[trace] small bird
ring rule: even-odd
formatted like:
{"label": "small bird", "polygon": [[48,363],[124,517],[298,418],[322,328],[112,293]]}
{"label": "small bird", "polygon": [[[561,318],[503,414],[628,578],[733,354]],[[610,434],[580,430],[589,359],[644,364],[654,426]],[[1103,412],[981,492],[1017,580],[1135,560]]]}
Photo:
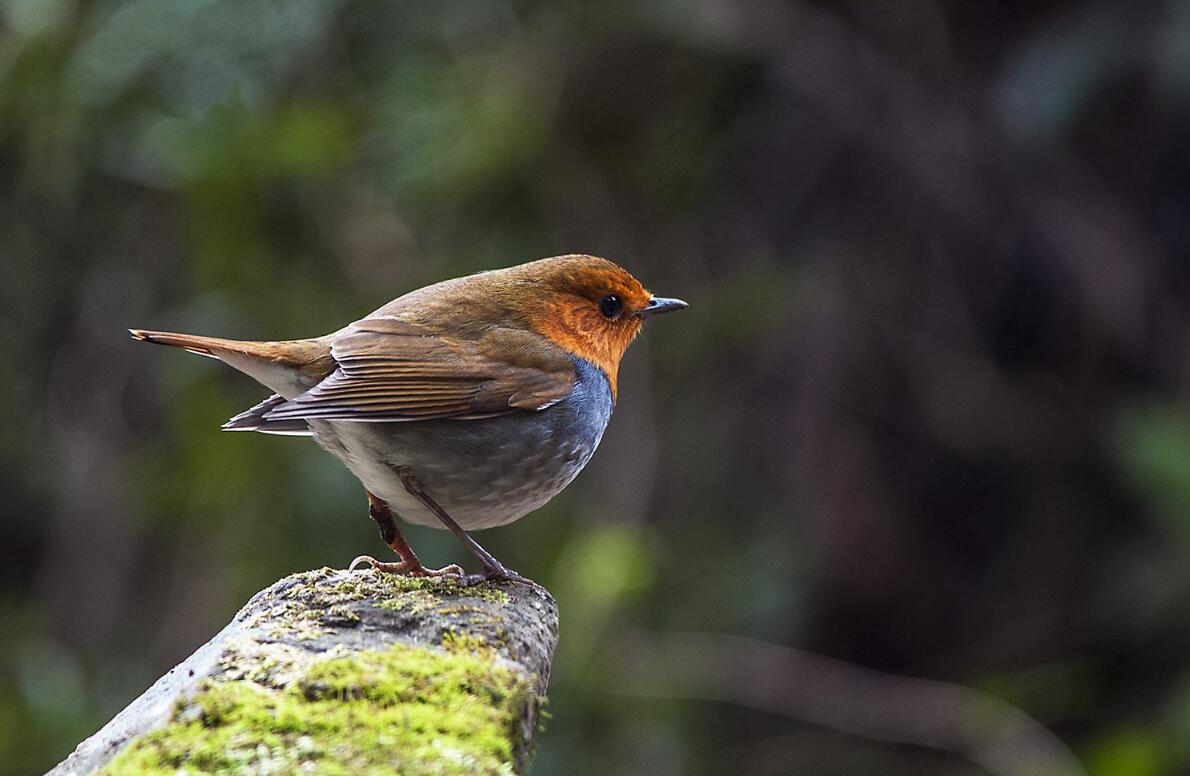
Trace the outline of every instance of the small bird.
{"label": "small bird", "polygon": [[[654,296],[627,271],[607,259],[586,255],[565,255],[444,281],[407,293],[348,326],[323,337],[274,342],[244,341],[130,328],[132,338],[180,348],[220,360],[253,378],[275,393],[222,425],[222,429],[307,436],[341,460],[365,487],[370,515],[399,562],[383,562],[364,554],[349,566],[365,564],[385,572],[424,576],[457,575],[465,580],[523,579],[482,548],[467,532],[509,524],[548,502],[576,477],[597,448],[616,404],[618,363],[648,317],[688,307],[682,300]],[[393,509],[407,522],[451,530],[483,564],[483,574],[466,576],[457,564],[427,569],[398,529]]]}

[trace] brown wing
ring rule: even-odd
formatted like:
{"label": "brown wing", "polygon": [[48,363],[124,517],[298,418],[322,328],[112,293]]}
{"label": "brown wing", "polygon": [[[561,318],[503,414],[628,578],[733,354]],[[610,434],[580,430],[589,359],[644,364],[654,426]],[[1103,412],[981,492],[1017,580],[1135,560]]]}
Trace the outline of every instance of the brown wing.
{"label": "brown wing", "polygon": [[325,380],[304,393],[269,410],[262,418],[267,422],[313,419],[368,421],[403,421],[436,418],[479,418],[521,410],[541,410],[570,394],[576,379],[574,364],[565,352],[534,333],[498,328],[477,341],[461,340],[435,335],[420,326],[386,316],[357,321],[332,339],[331,354],[338,366]]}

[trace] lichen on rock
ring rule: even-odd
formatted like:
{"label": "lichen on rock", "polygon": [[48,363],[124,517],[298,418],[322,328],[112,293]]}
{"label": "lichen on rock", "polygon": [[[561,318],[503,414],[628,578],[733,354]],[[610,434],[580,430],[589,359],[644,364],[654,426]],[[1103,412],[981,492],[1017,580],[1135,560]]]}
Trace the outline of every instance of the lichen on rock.
{"label": "lichen on rock", "polygon": [[177,667],[54,770],[63,774],[299,773],[508,774],[522,770],[544,696],[557,630],[556,605],[548,593],[534,585],[503,583],[465,587],[450,579],[410,579],[369,571],[347,572],[323,569],[289,576],[253,597],[229,626],[189,660]]}

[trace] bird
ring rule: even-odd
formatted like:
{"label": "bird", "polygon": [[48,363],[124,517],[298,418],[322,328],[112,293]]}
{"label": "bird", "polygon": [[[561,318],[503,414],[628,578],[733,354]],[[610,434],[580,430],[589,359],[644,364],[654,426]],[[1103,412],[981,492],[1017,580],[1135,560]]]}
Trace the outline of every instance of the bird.
{"label": "bird", "polygon": [[[474,531],[506,525],[545,505],[578,475],[598,447],[616,404],[619,361],[649,318],[689,306],[680,299],[655,296],[617,263],[592,255],[567,254],[446,280],[408,292],[347,326],[321,337],[280,341],[239,340],[130,328],[133,339],[178,348],[221,361],[251,377],[273,394],[224,423],[223,430],[307,436],[342,462],[364,487],[370,516],[399,561],[387,562],[362,554],[348,566],[416,576],[453,576],[469,584],[485,580],[528,581],[501,563],[469,534]],[[458,564],[427,568],[402,534],[394,513],[409,523],[451,530],[482,564],[481,574],[466,574]]]}

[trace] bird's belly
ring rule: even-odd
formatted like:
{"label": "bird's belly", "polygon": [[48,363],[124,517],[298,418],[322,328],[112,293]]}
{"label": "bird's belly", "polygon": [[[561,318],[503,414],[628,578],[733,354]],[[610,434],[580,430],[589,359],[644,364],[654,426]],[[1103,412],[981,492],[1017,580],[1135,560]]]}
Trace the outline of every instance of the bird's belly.
{"label": "bird's belly", "polygon": [[427,494],[467,531],[505,525],[544,505],[574,479],[594,453],[611,413],[610,390],[605,401],[591,401],[590,393],[580,390],[560,403],[540,412],[518,412],[486,419],[374,423],[339,421],[310,421],[316,440],[345,463],[371,493],[387,501],[402,518],[411,523],[443,528],[441,521],[406,489],[401,474],[414,477]]}

